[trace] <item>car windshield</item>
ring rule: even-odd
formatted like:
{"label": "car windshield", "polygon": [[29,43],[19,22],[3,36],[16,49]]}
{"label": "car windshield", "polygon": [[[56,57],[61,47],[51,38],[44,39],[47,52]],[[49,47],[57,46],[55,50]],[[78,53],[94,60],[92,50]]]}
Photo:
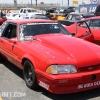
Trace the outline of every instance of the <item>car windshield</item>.
{"label": "car windshield", "polygon": [[26,39],[25,38],[25,37],[30,36],[40,35],[45,34],[63,34],[70,35],[70,34],[61,24],[57,23],[52,23],[48,22],[50,23],[46,22],[47,23],[42,22],[44,23],[33,23],[21,24],[20,27],[20,40]]}
{"label": "car windshield", "polygon": [[26,10],[29,12],[27,13],[36,12],[38,11],[31,9]]}
{"label": "car windshield", "polygon": [[14,17],[19,14],[14,14],[12,16]]}

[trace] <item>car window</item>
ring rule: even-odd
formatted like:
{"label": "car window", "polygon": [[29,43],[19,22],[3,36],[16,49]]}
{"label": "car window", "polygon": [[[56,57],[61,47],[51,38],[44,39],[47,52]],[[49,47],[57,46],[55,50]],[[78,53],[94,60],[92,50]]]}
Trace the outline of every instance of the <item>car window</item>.
{"label": "car window", "polygon": [[33,12],[37,12],[37,10],[30,10]]}
{"label": "car window", "polygon": [[29,19],[29,17],[24,17],[24,19]]}
{"label": "car window", "polygon": [[89,22],[84,23],[86,22],[82,22],[77,25],[84,28],[88,28],[86,24],[87,23]]}
{"label": "car window", "polygon": [[0,36],[1,36],[5,28],[7,27],[8,23],[6,22],[4,22],[0,29]]}
{"label": "car window", "polygon": [[19,14],[14,14],[12,16],[14,17]]}
{"label": "car window", "polygon": [[71,20],[72,18],[72,14],[69,14],[66,18],[66,20]]}
{"label": "car window", "polygon": [[60,24],[56,23],[27,23],[29,24],[24,24],[20,25],[20,40],[21,40],[27,36],[32,36],[44,34],[63,34],[61,33],[69,35],[71,34]]}
{"label": "car window", "polygon": [[16,32],[17,26],[12,24],[8,24],[8,25],[4,31],[1,36],[2,37],[6,39],[15,38],[16,36]]}
{"label": "car window", "polygon": [[20,12],[21,14],[23,11],[23,9],[21,9]]}
{"label": "car window", "polygon": [[93,28],[97,27],[100,28],[100,20],[98,19],[96,20],[91,20],[89,24],[90,27],[95,27]]}
{"label": "car window", "polygon": [[[87,26],[88,25],[89,27],[90,20],[86,20],[88,21],[83,22],[85,21],[79,23],[78,26],[85,28],[87,28]],[[86,22],[87,24],[86,26]]]}
{"label": "car window", "polygon": [[73,14],[72,19],[73,20],[81,20],[82,18],[82,16],[77,14]]}

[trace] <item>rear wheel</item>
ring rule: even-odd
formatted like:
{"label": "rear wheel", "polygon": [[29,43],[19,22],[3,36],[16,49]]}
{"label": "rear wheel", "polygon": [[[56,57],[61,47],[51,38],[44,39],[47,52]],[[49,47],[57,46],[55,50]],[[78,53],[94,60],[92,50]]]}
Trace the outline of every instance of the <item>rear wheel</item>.
{"label": "rear wheel", "polygon": [[35,75],[34,67],[30,61],[28,60],[27,59],[24,63],[23,67],[24,67],[23,71],[24,79],[26,83],[26,84],[29,88],[33,89],[37,88],[38,85],[37,84],[36,73]]}

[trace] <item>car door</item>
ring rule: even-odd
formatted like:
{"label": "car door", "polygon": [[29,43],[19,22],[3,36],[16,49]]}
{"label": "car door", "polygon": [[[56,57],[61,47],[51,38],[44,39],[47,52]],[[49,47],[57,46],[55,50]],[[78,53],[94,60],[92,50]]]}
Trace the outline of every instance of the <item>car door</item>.
{"label": "car door", "polygon": [[[17,29],[17,25],[13,23],[7,23],[4,29],[2,29],[3,27],[2,25],[1,29],[4,31],[1,32],[0,41],[0,52],[5,58],[11,62],[16,65],[20,64],[18,63],[19,55],[17,55],[18,51],[19,51],[17,37],[17,33],[16,35]],[[12,42],[11,43],[11,39],[16,41],[16,43]]]}
{"label": "car door", "polygon": [[76,29],[76,37],[81,38],[88,41],[93,42],[94,42],[94,38],[93,34],[92,34],[87,22],[83,21],[79,21],[81,22],[77,22]]}
{"label": "car door", "polygon": [[92,32],[94,36],[94,40],[100,42],[100,19],[92,19],[94,20],[90,20],[89,26],[91,30],[91,32]]}

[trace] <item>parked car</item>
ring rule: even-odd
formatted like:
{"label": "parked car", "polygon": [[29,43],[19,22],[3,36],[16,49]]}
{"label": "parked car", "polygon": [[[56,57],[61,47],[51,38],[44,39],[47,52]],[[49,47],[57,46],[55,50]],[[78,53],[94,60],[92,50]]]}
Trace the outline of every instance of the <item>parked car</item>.
{"label": "parked car", "polygon": [[[6,17],[9,21],[10,18],[10,20],[14,19],[18,19],[19,16],[20,18],[20,14],[18,13],[8,13],[7,12]],[[18,17],[17,18],[17,16],[18,16]]]}
{"label": "parked car", "polygon": [[64,20],[59,20],[60,23],[65,25],[68,26],[80,20],[82,20],[86,18],[94,17],[96,15],[93,13],[81,13],[73,12],[71,13],[70,13],[66,16]]}
{"label": "parked car", "polygon": [[8,20],[1,26],[0,31],[0,61],[4,61],[4,59],[6,59],[17,66],[19,68],[23,70],[23,73],[26,84],[29,88],[35,89],[38,85],[49,91],[53,93],[60,94],[78,92],[100,87],[100,57],[100,48],[96,45],[92,43],[77,38],[71,37],[70,33],[60,24],[56,21],[48,20],[33,20],[30,19],[26,20]]}
{"label": "parked car", "polygon": [[75,7],[69,7],[65,8],[57,7],[52,7],[45,9],[46,10],[46,14],[51,13],[60,13],[66,16],[68,14],[71,12],[75,12]]}
{"label": "parked car", "polygon": [[73,12],[69,14],[68,14],[64,20],[68,20],[72,21],[70,20],[77,21],[87,18],[96,16],[95,15],[94,13],[81,13]]}
{"label": "parked car", "polygon": [[26,16],[22,19],[45,19],[50,20],[47,16],[41,15],[36,15],[38,14],[31,16]]}
{"label": "parked car", "polygon": [[[68,31],[73,35],[77,37],[81,37],[85,35],[86,33],[90,33],[94,36],[92,36],[93,42],[100,45],[100,34],[99,36],[100,30],[100,17],[98,16],[94,17],[88,18],[73,24],[69,26],[65,26]],[[91,32],[89,32],[90,29]],[[90,38],[90,37],[91,36],[87,37]]]}

